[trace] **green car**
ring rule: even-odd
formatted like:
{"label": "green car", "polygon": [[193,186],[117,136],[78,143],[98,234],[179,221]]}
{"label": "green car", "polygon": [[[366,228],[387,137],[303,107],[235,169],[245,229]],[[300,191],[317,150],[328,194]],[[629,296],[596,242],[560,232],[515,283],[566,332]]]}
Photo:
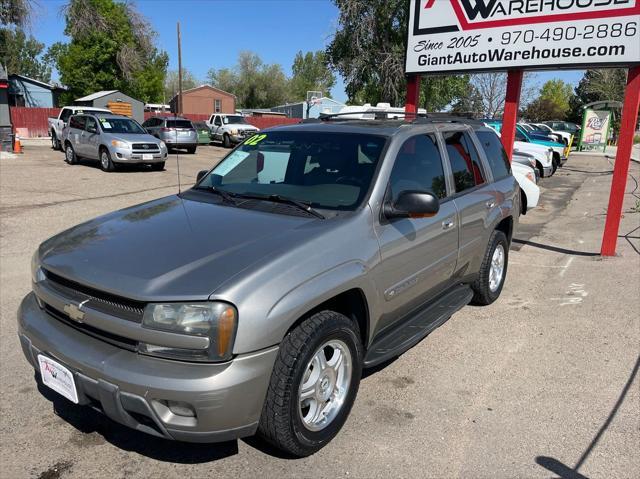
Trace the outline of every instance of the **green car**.
{"label": "green car", "polygon": [[209,127],[203,122],[191,122],[196,130],[198,139],[198,144],[208,144],[212,141],[211,137],[211,133]]}

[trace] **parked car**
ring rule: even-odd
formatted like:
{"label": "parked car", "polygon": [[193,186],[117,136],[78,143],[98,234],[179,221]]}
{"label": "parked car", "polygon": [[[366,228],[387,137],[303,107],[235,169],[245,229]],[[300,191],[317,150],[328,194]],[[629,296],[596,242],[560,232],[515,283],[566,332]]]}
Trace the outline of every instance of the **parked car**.
{"label": "parked car", "polygon": [[578,135],[579,131],[582,130],[580,126],[574,123],[556,120],[551,121],[546,121],[542,123],[549,126],[554,130],[567,132],[575,136]]}
{"label": "parked car", "polygon": [[260,131],[258,128],[247,123],[243,115],[235,114],[224,114],[214,113],[206,123],[210,128],[213,141],[220,141],[225,148],[229,148],[233,145],[241,142]]}
{"label": "parked car", "polygon": [[513,162],[512,165],[512,174],[517,181],[520,188],[520,214],[526,215],[528,211],[536,207],[538,203],[540,194],[540,190],[538,186],[534,169],[521,163]]}
{"label": "parked car", "polygon": [[511,239],[518,223],[520,190],[498,136],[477,122],[418,119],[414,121],[342,121],[336,115],[324,121],[273,128],[234,149],[213,170],[200,172],[192,189],[99,217],[54,236],[39,247],[32,259],[33,292],[24,298],[18,312],[18,334],[26,358],[39,373],[42,383],[75,403],[89,405],[125,426],[168,439],[199,442],[224,441],[257,433],[287,453],[304,457],[324,447],[342,428],[355,400],[363,368],[379,365],[411,348],[469,302],[485,306],[497,300],[505,283]]}
{"label": "parked car", "polygon": [[[558,157],[551,148],[525,141],[518,141],[517,138],[514,142],[514,152],[526,154],[533,156],[536,161],[536,167],[538,170],[540,177],[549,177],[553,175],[558,167],[555,160],[553,159]],[[490,126],[500,137],[500,132],[495,127],[496,123],[492,123]],[[486,120],[481,121],[486,122]]]}
{"label": "parked car", "polygon": [[515,150],[512,153],[512,163],[518,163],[531,168],[534,170],[535,183],[537,184],[541,176],[538,167],[538,163],[534,155]]}
{"label": "parked car", "polygon": [[93,112],[71,116],[62,134],[66,162],[72,165],[77,163],[81,158],[99,161],[102,169],[109,172],[114,171],[119,165],[130,164],[146,164],[151,166],[153,170],[160,171],[164,169],[167,156],[167,149],[165,144],[147,133],[139,123],[129,117],[100,112]]}
{"label": "parked car", "polygon": [[63,144],[61,141],[63,129],[72,115],[81,114],[85,112],[96,112],[111,113],[109,109],[79,106],[65,106],[60,111],[57,117],[48,117],[48,127],[52,143],[52,148],[55,150],[63,150]]}
{"label": "parked car", "polygon": [[[565,162],[567,158],[564,144],[548,140],[542,139],[537,135],[530,135],[522,125],[517,124],[516,129],[515,140],[527,143],[534,143],[545,147],[550,148],[554,151],[554,164],[556,168],[560,166]],[[493,127],[498,131],[500,131],[502,126],[502,120],[493,120],[486,123]]]}
{"label": "parked car", "polygon": [[555,130],[543,123],[536,123],[532,125],[545,132],[550,136],[554,135],[557,137],[556,141],[564,143],[566,146],[570,144],[573,134],[566,131]]}
{"label": "parked car", "polygon": [[207,145],[211,143],[212,139],[211,136],[211,132],[209,128],[205,122],[199,121],[201,122],[192,122],[193,126],[196,130],[198,138],[198,145],[203,144]]}
{"label": "parked car", "polygon": [[159,116],[147,119],[142,125],[148,133],[163,141],[167,146],[169,150],[178,149],[184,149],[191,154],[195,154],[198,143],[198,136],[196,130],[190,120],[181,117],[173,116],[164,117]]}

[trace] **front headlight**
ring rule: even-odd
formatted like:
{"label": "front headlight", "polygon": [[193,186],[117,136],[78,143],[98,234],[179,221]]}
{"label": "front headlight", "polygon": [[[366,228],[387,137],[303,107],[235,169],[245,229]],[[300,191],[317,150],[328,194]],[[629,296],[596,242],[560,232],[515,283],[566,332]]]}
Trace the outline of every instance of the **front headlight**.
{"label": "front headlight", "polygon": [[31,267],[32,283],[38,283],[44,281],[46,278],[44,273],[39,263],[38,258],[38,250],[36,250],[32,256],[31,263]]}
{"label": "front headlight", "polygon": [[527,171],[526,176],[529,180],[535,184],[536,183],[535,178],[535,176],[533,172],[528,172]]}
{"label": "front headlight", "polygon": [[131,149],[130,145],[129,143],[118,140],[112,140],[111,142],[112,146],[119,148],[126,149]]}
{"label": "front headlight", "polygon": [[547,160],[551,160],[553,155],[553,151],[552,149],[548,149],[547,152]]}
{"label": "front headlight", "polygon": [[238,130],[236,129],[230,129],[230,134],[233,135],[238,135]]}
{"label": "front headlight", "polygon": [[167,148],[166,144],[165,142],[161,140],[160,143],[160,148],[166,150]]}
{"label": "front headlight", "polygon": [[209,348],[205,350],[197,350],[179,349],[142,343],[140,349],[142,353],[178,359],[201,361],[225,361],[231,358],[237,325],[237,310],[229,304],[220,302],[203,302],[199,303],[174,303],[148,304],[145,309],[143,317],[143,327],[188,335],[205,336],[210,339]]}

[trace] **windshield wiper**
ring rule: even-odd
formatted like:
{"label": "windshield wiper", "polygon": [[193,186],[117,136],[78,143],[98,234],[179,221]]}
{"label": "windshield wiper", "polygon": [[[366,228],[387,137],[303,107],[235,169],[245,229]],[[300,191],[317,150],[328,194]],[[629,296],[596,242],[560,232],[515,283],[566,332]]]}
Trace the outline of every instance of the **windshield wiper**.
{"label": "windshield wiper", "polygon": [[323,215],[311,207],[310,203],[304,202],[276,194],[268,195],[263,195],[247,193],[234,193],[233,196],[236,197],[250,199],[254,199],[279,203],[286,204],[297,207],[297,208],[306,212],[320,219],[325,219],[324,215]]}
{"label": "windshield wiper", "polygon": [[216,188],[215,186],[207,185],[200,185],[193,188],[197,190],[207,191],[212,193],[217,194],[225,201],[229,203],[236,204],[236,202],[230,193],[224,190]]}

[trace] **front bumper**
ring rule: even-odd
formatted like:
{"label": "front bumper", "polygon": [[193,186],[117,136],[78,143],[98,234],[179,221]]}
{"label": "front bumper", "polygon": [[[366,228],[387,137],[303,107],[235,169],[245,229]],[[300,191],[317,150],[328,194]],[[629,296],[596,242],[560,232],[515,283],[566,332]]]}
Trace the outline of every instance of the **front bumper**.
{"label": "front bumper", "polygon": [[239,133],[236,135],[230,135],[230,140],[231,138],[232,143],[240,143],[253,136],[259,132],[257,131],[250,130],[246,133]]}
{"label": "front bumper", "polygon": [[112,161],[118,163],[142,163],[147,164],[163,162],[167,161],[167,150],[160,149],[159,151],[143,153],[145,152],[128,149],[118,148],[112,147],[110,152],[111,154]]}
{"label": "front bumper", "polygon": [[553,172],[553,166],[549,166],[547,167],[543,167],[543,177],[546,178],[552,176]]}
{"label": "front bumper", "polygon": [[[24,355],[35,370],[39,370],[37,354],[49,356],[68,367],[74,374],[80,404],[93,406],[115,421],[137,430],[164,438],[192,442],[218,442],[251,435],[256,431],[272,370],[278,350],[277,346],[256,352],[235,357],[232,361],[221,364],[192,363],[154,358],[123,349],[94,338],[63,323],[40,308],[32,292],[23,299],[18,312],[18,332]],[[188,403],[195,412],[195,417],[180,416],[171,412],[167,406],[168,401]]]}

